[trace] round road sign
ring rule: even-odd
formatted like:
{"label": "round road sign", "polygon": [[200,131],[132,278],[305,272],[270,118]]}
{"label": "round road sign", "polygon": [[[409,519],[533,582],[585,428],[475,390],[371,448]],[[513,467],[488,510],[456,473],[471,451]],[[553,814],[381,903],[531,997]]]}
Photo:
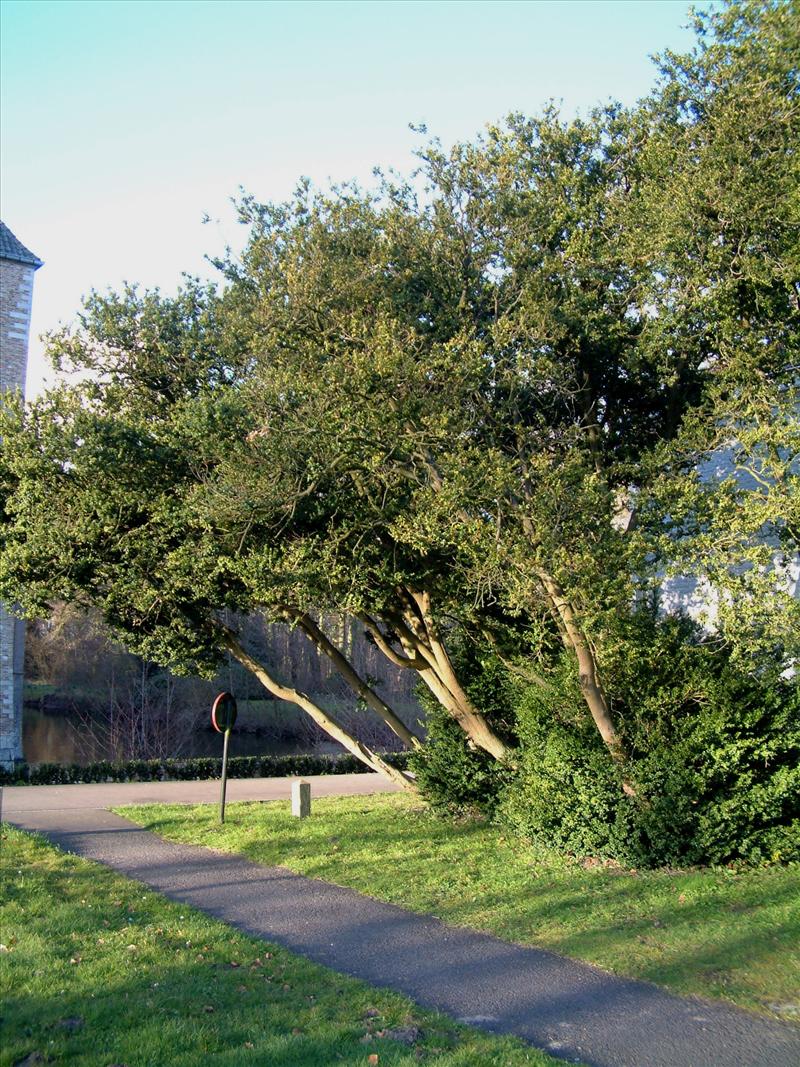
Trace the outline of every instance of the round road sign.
{"label": "round road sign", "polygon": [[212,724],[215,730],[219,732],[224,732],[234,726],[237,716],[237,708],[236,701],[232,694],[228,692],[222,692],[215,700],[212,708],[211,717]]}

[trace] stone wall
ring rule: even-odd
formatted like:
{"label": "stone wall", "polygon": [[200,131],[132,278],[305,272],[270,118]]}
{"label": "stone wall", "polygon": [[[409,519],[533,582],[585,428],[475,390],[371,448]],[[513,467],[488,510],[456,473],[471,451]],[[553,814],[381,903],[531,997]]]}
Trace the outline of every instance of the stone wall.
{"label": "stone wall", "polygon": [[24,391],[27,359],[34,272],[33,266],[0,258],[0,391],[20,389]]}
{"label": "stone wall", "polygon": [[[0,392],[19,389],[24,391],[27,360],[30,317],[35,266],[2,258],[0,262]],[[0,604],[0,764],[7,767],[22,758],[22,720],[25,622],[12,617]]]}

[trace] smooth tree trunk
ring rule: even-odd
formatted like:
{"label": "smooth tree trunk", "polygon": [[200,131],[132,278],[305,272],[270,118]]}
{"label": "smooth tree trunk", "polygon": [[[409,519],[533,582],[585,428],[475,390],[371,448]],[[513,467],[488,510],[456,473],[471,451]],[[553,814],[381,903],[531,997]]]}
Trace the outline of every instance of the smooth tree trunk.
{"label": "smooth tree trunk", "polygon": [[400,594],[401,608],[383,613],[382,621],[389,627],[401,645],[402,651],[398,651],[380,627],[378,620],[364,612],[358,616],[386,657],[398,667],[415,670],[437,700],[459,725],[474,746],[488,753],[498,760],[508,759],[512,751],[492,729],[487,720],[474,705],[460,684],[445,646],[438,633],[431,611],[429,594],[401,590]]}
{"label": "smooth tree trunk", "polygon": [[357,672],[350,661],[325,634],[309,614],[293,607],[283,606],[277,612],[290,623],[296,625],[308,638],[320,653],[326,656],[351,688],[409,748],[420,748],[422,744],[421,738],[407,727],[393,710]]}
{"label": "smooth tree trunk", "polygon": [[334,716],[319,706],[310,696],[295,688],[283,684],[275,678],[267,667],[248,653],[240,643],[236,633],[219,623],[217,629],[227,650],[275,696],[302,708],[321,729],[372,770],[399,784],[408,791],[416,792],[416,786],[408,775],[389,764],[362,742],[352,736]]}
{"label": "smooth tree trunk", "polygon": [[410,594],[417,607],[425,635],[435,663],[436,673],[452,696],[456,709],[453,713],[459,723],[477,746],[498,759],[508,758],[509,752],[508,746],[494,733],[485,717],[475,706],[461,685],[432,615],[430,597],[427,592]]}
{"label": "smooth tree trunk", "polygon": [[[627,763],[627,754],[621,738],[614,724],[609,704],[602,685],[595,656],[587,637],[580,626],[574,608],[555,579],[541,568],[536,573],[544,587],[550,608],[566,648],[576,656],[581,693],[597,729],[611,756],[621,768]],[[625,533],[632,528],[635,517],[634,509],[627,496],[617,498],[614,525]],[[426,461],[431,485],[438,491],[442,489],[443,479],[433,458],[429,456]],[[508,748],[493,734],[489,748],[473,736],[474,743],[493,754]],[[535,538],[530,521],[523,513],[522,526],[529,539],[535,543]],[[635,786],[623,776],[623,791],[629,795],[636,795]],[[459,722],[469,735],[476,725],[471,721],[464,722],[459,718]],[[471,520],[466,510],[461,510],[461,517],[468,524]],[[421,615],[425,613],[418,599],[422,594],[411,594],[420,607]],[[515,497],[512,502],[519,508],[520,501]],[[451,693],[456,704],[458,698]]]}
{"label": "smooth tree trunk", "polygon": [[[601,681],[596,657],[587,636],[580,625],[576,611],[558,582],[548,573],[540,569],[537,573],[557,621],[564,645],[576,657],[580,690],[595,725],[612,758],[623,769],[629,757],[614,723],[609,703]],[[629,795],[636,795],[635,786],[623,776],[623,790]]]}

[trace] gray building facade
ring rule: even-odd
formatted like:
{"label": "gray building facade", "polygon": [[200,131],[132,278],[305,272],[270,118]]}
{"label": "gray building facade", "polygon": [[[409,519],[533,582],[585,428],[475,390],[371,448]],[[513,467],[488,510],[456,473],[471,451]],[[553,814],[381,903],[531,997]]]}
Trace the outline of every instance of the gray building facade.
{"label": "gray building facade", "polygon": [[[43,262],[19,241],[4,223],[0,222],[0,396],[7,391],[25,390],[34,274]],[[10,769],[15,762],[22,759],[22,729],[25,623],[8,612],[0,604],[0,766]]]}

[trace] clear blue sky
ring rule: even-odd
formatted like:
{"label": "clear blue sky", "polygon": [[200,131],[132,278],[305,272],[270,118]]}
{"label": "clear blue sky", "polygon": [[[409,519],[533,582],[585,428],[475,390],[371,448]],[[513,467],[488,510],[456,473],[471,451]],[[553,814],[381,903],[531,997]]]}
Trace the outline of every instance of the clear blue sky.
{"label": "clear blue sky", "polygon": [[409,170],[418,140],[407,124],[423,122],[446,143],[466,138],[511,111],[535,112],[552,97],[570,114],[612,97],[630,103],[648,91],[655,75],[649,56],[668,47],[684,51],[691,43],[684,0],[566,0],[547,2],[365,0],[361,2],[218,2],[214,0],[93,0],[2,0],[2,169],[0,190],[3,221],[46,263],[36,276],[29,393],[38,389],[43,372],[38,334],[74,317],[82,294],[130,280],[174,290],[181,272],[209,273],[202,256],[242,242],[229,201],[241,185],[262,200],[286,197],[301,174],[320,182],[356,177],[366,182],[375,164]]}

